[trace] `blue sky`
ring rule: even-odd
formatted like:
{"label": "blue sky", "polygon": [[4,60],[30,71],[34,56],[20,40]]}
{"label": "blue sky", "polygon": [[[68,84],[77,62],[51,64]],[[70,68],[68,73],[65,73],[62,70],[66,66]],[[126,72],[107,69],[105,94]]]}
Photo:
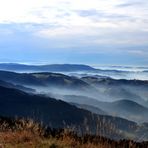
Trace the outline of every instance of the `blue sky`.
{"label": "blue sky", "polygon": [[26,0],[22,1],[18,0],[0,0],[0,62],[10,62],[33,63],[73,63],[118,65],[148,65],[148,0],[88,0],[87,1],[81,0]]}

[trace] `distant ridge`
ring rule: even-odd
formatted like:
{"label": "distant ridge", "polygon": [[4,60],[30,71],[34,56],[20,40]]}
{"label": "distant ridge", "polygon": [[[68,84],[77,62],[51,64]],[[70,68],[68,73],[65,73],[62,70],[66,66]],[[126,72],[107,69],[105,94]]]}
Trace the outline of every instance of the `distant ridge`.
{"label": "distant ridge", "polygon": [[25,64],[9,63],[0,63],[0,70],[5,70],[20,71],[26,70],[30,71],[28,70],[37,71],[51,71],[55,72],[64,71],[62,72],[67,71],[80,71],[95,70],[94,68],[87,65],[79,64],[57,64],[41,65],[29,65]]}
{"label": "distant ridge", "polygon": [[[63,100],[72,103],[78,107],[85,109],[97,114],[102,113],[103,110],[103,114],[106,114],[120,117],[124,118],[141,123],[145,121],[148,122],[148,108],[145,107],[133,101],[129,100],[120,100],[112,102],[105,102],[99,101],[93,98],[91,98],[84,96],[69,95],[65,95]],[[99,111],[100,109],[101,111]]]}

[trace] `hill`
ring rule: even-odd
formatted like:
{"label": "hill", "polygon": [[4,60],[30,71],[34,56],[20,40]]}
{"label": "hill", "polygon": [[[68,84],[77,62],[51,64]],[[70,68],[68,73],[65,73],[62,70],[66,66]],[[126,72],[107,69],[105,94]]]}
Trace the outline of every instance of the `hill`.
{"label": "hill", "polygon": [[148,99],[147,101],[148,95],[148,81],[140,80],[130,80],[120,79],[118,80],[110,78],[101,78],[86,76],[88,77],[83,77],[80,79],[91,85],[97,89],[98,89],[99,93],[100,94],[104,95],[109,101],[124,100],[130,100],[138,103],[144,106],[148,107]]}
{"label": "hill", "polygon": [[51,72],[63,72],[78,71],[88,71],[95,70],[95,69],[87,65],[73,64],[59,64],[43,65],[27,65],[23,64],[7,63],[2,63],[0,64],[0,68],[1,70],[16,71],[40,71],[44,72],[42,71]]}
{"label": "hill", "polygon": [[92,114],[91,112],[81,109],[62,101],[47,97],[29,94],[23,92],[19,90],[2,87],[0,85],[0,116],[11,117],[16,117],[31,118],[46,125],[57,128],[62,127],[68,126],[71,127],[75,127],[79,133],[88,132],[94,133],[98,132],[102,135],[113,138],[121,138],[125,137],[125,135],[128,137],[126,133],[132,133],[132,135],[136,137],[135,130],[140,127],[134,122],[129,121],[121,118],[114,117],[102,115]]}
{"label": "hill", "polygon": [[[68,102],[72,102],[78,104],[78,106],[86,109],[94,113],[98,110],[98,114],[100,109],[102,112],[103,110],[103,114],[121,117],[124,118],[134,121],[142,123],[143,122],[148,122],[148,108],[141,105],[133,101],[129,100],[121,100],[110,102],[104,102],[97,100],[96,99],[84,96],[74,95],[65,95],[64,97],[63,95],[63,100]],[[95,108],[92,108],[93,107]]]}
{"label": "hill", "polygon": [[26,85],[31,87],[35,86],[36,87],[54,87],[59,88],[74,89],[92,89],[89,85],[89,84],[77,78],[68,76],[63,74],[55,73],[41,72],[43,73],[19,73],[4,71],[0,71],[0,76],[1,80],[11,83],[19,85]]}
{"label": "hill", "polygon": [[[101,109],[100,109],[97,107],[95,107],[91,105],[82,104],[74,103],[69,103],[73,105],[74,105],[79,108],[84,109],[96,114],[104,115],[108,115],[108,113],[107,113]],[[85,102],[84,101],[84,103],[85,103]]]}
{"label": "hill", "polygon": [[110,112],[110,113],[115,115],[118,116],[125,118],[127,118],[134,121],[141,122],[148,122],[148,108],[145,107],[133,101],[129,100],[121,100],[117,101],[109,103],[104,103],[103,108],[102,106],[103,110],[105,107],[105,111]]}
{"label": "hill", "polygon": [[17,89],[28,92],[35,92],[35,90],[27,87],[25,87],[21,85],[17,85],[7,82],[6,82],[2,80],[0,80],[0,86],[6,87],[9,88],[13,88]]}

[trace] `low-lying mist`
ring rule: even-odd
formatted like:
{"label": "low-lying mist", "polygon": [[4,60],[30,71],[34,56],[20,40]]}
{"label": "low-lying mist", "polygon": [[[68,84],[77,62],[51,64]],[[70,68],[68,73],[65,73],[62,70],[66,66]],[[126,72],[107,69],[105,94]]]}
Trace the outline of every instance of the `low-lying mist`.
{"label": "low-lying mist", "polygon": [[32,93],[48,96],[59,100],[63,100],[70,103],[75,103],[76,107],[81,107],[88,110],[92,112],[96,110],[100,110],[105,113],[114,116],[118,116],[126,118],[133,121],[140,122],[147,122],[148,120],[147,113],[148,115],[148,81],[134,80],[119,79],[119,80],[107,77],[93,76],[92,75],[88,76],[84,75],[80,77],[81,76],[73,76],[56,73],[43,72],[39,73],[16,73],[12,72],[0,71],[0,76],[1,80],[7,82],[3,84],[10,87],[20,89]]}

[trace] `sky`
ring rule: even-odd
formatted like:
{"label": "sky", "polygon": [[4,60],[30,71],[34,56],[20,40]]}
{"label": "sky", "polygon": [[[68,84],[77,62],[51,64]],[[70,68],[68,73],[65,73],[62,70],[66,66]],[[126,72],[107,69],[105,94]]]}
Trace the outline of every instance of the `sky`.
{"label": "sky", "polygon": [[0,0],[0,62],[23,63],[34,63],[38,64],[47,63],[51,64],[54,63],[75,63],[101,65],[144,65],[148,66],[148,0],[12,0]]}

